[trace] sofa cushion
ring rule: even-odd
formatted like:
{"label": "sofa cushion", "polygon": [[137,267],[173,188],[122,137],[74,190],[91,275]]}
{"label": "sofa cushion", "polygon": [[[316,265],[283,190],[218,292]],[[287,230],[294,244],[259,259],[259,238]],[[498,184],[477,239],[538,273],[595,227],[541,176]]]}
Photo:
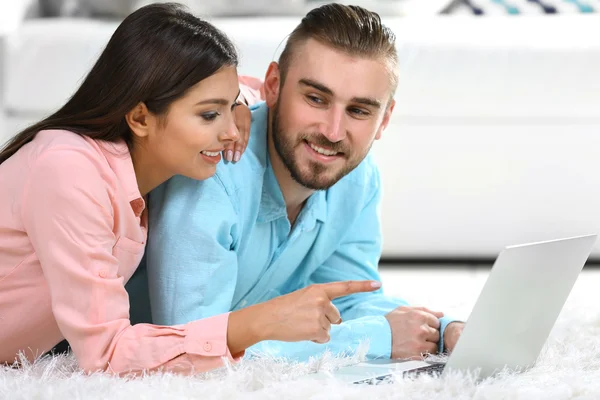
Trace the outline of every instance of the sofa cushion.
{"label": "sofa cushion", "polygon": [[39,7],[41,12],[41,16],[60,17],[87,16],[100,16],[112,18],[123,18],[133,11],[138,0],[39,0]]}
{"label": "sofa cushion", "polygon": [[[429,18],[389,18],[385,21],[397,34],[401,72],[394,118],[515,118],[519,119],[600,118],[600,35],[596,35],[598,20],[595,16],[566,15],[558,17],[491,18],[482,19],[465,17],[440,16]],[[5,103],[11,112],[45,114],[61,105],[72,93],[98,56],[118,23],[79,19],[41,19],[27,21],[8,41],[8,54],[5,72],[7,89]],[[277,58],[286,37],[298,23],[298,17],[281,18],[212,19],[214,23],[233,39],[241,53],[240,73],[263,77],[269,62]]]}
{"label": "sofa cushion", "polygon": [[5,82],[6,87],[4,103],[9,114],[23,114],[46,115],[61,106],[72,94],[98,57],[117,26],[117,22],[106,22],[97,20],[54,18],[28,20],[6,40],[6,51]]}

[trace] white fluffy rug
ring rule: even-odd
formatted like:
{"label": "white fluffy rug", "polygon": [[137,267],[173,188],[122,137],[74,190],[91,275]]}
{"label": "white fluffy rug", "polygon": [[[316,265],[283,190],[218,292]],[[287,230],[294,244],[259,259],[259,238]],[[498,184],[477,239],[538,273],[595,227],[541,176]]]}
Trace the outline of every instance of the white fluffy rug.
{"label": "white fluffy rug", "polygon": [[[596,291],[600,282],[600,272],[590,271],[581,276],[547,343],[539,362],[533,369],[521,374],[509,374],[476,384],[466,377],[456,377],[444,379],[425,376],[415,378],[397,379],[391,383],[377,386],[345,384],[334,380],[313,380],[310,373],[318,370],[325,371],[350,363],[352,359],[327,355],[307,363],[287,363],[280,360],[266,359],[245,361],[237,365],[192,378],[172,375],[154,375],[133,379],[124,379],[100,375],[85,376],[78,371],[72,357],[59,357],[44,359],[20,369],[0,368],[0,399],[231,399],[385,399],[600,399],[600,302]],[[460,313],[470,309],[485,279],[485,274],[447,277],[447,272],[406,275],[396,272],[385,272],[384,284],[392,286],[394,295],[415,286],[415,280],[427,280],[431,285],[426,291],[427,304],[449,302],[453,311]],[[413,291],[408,297],[418,295]]]}

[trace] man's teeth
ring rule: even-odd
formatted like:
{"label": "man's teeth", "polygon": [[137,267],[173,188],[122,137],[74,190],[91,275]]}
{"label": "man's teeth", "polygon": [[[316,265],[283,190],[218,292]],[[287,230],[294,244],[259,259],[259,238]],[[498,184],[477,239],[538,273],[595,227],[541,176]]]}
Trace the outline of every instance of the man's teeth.
{"label": "man's teeth", "polygon": [[201,153],[207,156],[211,157],[215,157],[219,155],[219,152],[213,152],[205,151],[201,151]]}
{"label": "man's teeth", "polygon": [[310,147],[315,151],[321,154],[328,156],[332,156],[337,154],[338,152],[325,149],[317,146],[311,143],[309,143]]}

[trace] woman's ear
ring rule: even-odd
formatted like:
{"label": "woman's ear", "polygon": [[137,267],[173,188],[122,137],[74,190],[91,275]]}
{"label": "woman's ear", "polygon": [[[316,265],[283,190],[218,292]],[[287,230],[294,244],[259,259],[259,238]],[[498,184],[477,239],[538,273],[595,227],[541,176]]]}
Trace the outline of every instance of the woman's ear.
{"label": "woman's ear", "polygon": [[269,66],[265,76],[264,87],[265,100],[268,107],[272,107],[276,105],[279,96],[280,82],[280,74],[279,65],[275,62],[271,62]]}
{"label": "woman's ear", "polygon": [[131,109],[125,116],[126,121],[134,135],[141,138],[148,136],[153,126],[154,117],[143,102],[139,102],[133,109]]}

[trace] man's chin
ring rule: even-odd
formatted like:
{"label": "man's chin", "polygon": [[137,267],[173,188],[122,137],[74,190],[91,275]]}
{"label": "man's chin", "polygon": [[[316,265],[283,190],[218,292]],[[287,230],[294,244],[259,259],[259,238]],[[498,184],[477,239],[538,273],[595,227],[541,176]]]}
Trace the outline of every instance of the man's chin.
{"label": "man's chin", "polygon": [[309,189],[316,190],[325,190],[333,186],[340,180],[335,177],[328,173],[326,174],[320,174],[315,176],[314,174],[303,174],[297,175],[294,179],[300,184],[305,187]]}
{"label": "man's chin", "polygon": [[321,182],[306,182],[301,184],[303,185],[303,186],[309,189],[317,191],[326,190],[333,186],[336,183],[328,183],[330,182],[325,183]]}

